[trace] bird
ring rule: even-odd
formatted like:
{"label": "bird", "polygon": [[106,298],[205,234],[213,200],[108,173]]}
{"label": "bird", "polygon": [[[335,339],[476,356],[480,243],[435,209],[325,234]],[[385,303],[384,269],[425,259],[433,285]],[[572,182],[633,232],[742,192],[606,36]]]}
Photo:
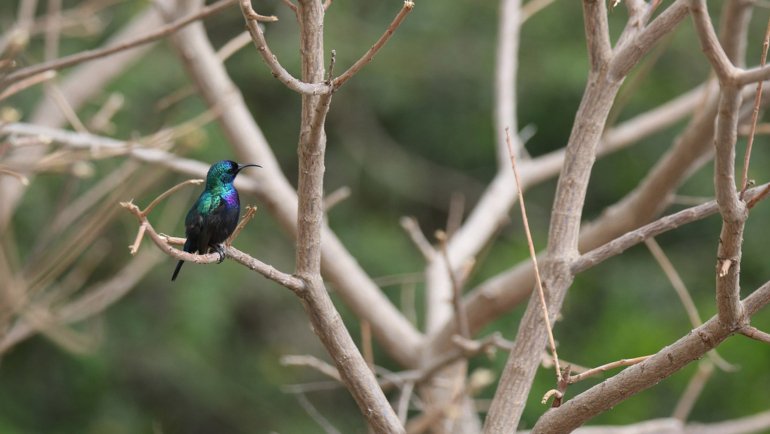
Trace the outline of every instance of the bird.
{"label": "bird", "polygon": [[[240,213],[240,202],[238,193],[233,184],[235,178],[240,171],[247,167],[262,167],[256,164],[239,164],[230,160],[223,160],[212,163],[207,174],[205,188],[188,212],[185,219],[185,228],[186,240],[183,247],[184,252],[192,253],[207,254],[211,249],[219,254],[219,264],[223,261],[225,256],[223,243],[233,232],[237,224]],[[184,261],[179,260],[173,273],[171,280],[175,281]]]}

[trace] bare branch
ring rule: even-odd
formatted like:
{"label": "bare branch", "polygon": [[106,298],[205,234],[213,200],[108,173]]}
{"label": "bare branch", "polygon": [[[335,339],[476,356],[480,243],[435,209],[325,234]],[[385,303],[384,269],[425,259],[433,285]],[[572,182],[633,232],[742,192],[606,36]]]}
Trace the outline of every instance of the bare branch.
{"label": "bare branch", "polygon": [[0,101],[1,101],[32,86],[45,82],[52,79],[57,75],[56,71],[44,71],[21,80],[6,87],[0,94]]}
{"label": "bare branch", "polygon": [[740,285],[739,287],[741,248],[745,224],[748,214],[746,203],[739,198],[735,183],[735,151],[740,95],[737,89],[723,86],[715,137],[716,150],[714,176],[716,196],[723,222],[717,253],[717,303],[720,319],[725,325],[734,325],[743,318],[740,301]]}
{"label": "bare branch", "polygon": [[[578,241],[582,211],[592,166],[595,161],[598,144],[611,107],[623,80],[614,80],[606,75],[606,69],[600,72],[593,71],[589,74],[588,83],[575,119],[566,150],[564,164],[557,186],[549,230],[549,239],[546,257],[543,263],[543,280],[549,292],[548,307],[549,315],[554,316],[559,312],[567,290],[573,279],[569,265],[578,255]],[[543,322],[537,297],[533,295],[520,323],[514,348],[509,356],[485,422],[485,433],[509,433],[517,426],[539,362],[540,351],[547,339],[547,328]]]}
{"label": "bare branch", "polygon": [[461,337],[470,339],[471,335],[468,325],[467,316],[461,303],[462,295],[462,289],[455,271],[449,259],[447,251],[447,236],[445,232],[441,231],[437,231],[436,235],[444,261],[446,265],[446,271],[452,284],[453,293],[452,296],[452,304],[454,311],[454,318]]}
{"label": "bare branch", "polygon": [[508,147],[510,162],[516,183],[519,199],[519,203],[530,255],[532,262],[535,274],[536,287],[540,302],[544,321],[547,329],[548,341],[553,358],[554,367],[556,374],[556,380],[558,384],[562,379],[562,373],[560,367],[547,304],[544,293],[543,284],[541,278],[537,261],[537,256],[528,221],[520,178],[516,165],[516,160],[510,138],[509,130],[506,128],[506,142]]}
{"label": "bare branch", "polygon": [[609,33],[606,4],[605,0],[583,0],[584,25],[587,43],[590,66],[593,71],[598,71],[604,68],[609,63],[612,52]]}
{"label": "bare branch", "polygon": [[402,217],[400,220],[400,224],[410,237],[413,242],[418,248],[427,261],[432,261],[435,256],[435,250],[421,230],[415,217]]}
{"label": "bare branch", "polygon": [[291,0],[282,0],[283,3],[292,10],[295,14],[296,15],[298,11],[296,4]]}
{"label": "bare branch", "polygon": [[29,186],[29,179],[25,176],[22,174],[12,170],[0,167],[0,174],[3,174],[11,176],[17,178],[20,183],[25,186]]}
{"label": "bare branch", "polygon": [[611,61],[609,73],[611,77],[625,77],[628,73],[638,62],[661,38],[667,34],[688,15],[688,0],[677,0],[660,14],[649,24],[622,45],[615,48],[615,52]]}
{"label": "bare branch", "polygon": [[[716,201],[711,201],[661,218],[653,222],[625,234],[591,251],[585,253],[572,264],[573,272],[577,274],[609,258],[617,255],[629,248],[649,238],[679,227],[690,222],[702,219],[718,212],[718,206]],[[752,199],[756,197],[766,188],[770,188],[770,183],[747,190],[747,198]]]}
{"label": "bare branch", "polygon": [[759,432],[766,430],[770,427],[770,411],[766,411],[749,416],[722,422],[706,424],[694,423],[688,424],[685,428],[684,434],[747,434]]}
{"label": "bare branch", "polygon": [[714,363],[708,360],[704,360],[698,363],[698,368],[691,378],[684,392],[677,403],[676,407],[672,413],[672,417],[682,421],[686,420],[702,391],[707,381],[712,375],[714,371]]}
{"label": "bare branch", "polygon": [[690,7],[691,13],[703,51],[711,64],[721,83],[731,84],[735,81],[738,74],[738,70],[731,62],[718,40],[709,16],[705,0],[690,0]]}
{"label": "bare branch", "polygon": [[311,355],[285,355],[280,358],[281,365],[286,366],[297,366],[310,367],[335,380],[341,383],[342,380],[337,369],[328,363]]}
{"label": "bare branch", "polygon": [[569,376],[568,381],[571,384],[581,381],[586,378],[620,367],[632,366],[645,360],[646,360],[652,356],[650,355],[627,359],[622,359],[596,367],[575,375]]}
{"label": "bare branch", "polygon": [[333,80],[333,86],[335,89],[340,87],[372,60],[377,53],[388,41],[399,26],[406,17],[414,8],[414,2],[411,0],[405,0],[403,6],[385,32],[371,48],[357,61],[347,70],[341,75]]}
{"label": "bare branch", "polygon": [[[558,408],[551,409],[542,416],[532,429],[532,433],[547,433],[552,434],[567,433],[582,425],[591,418],[606,411],[631,396],[658,383],[714,348],[736,331],[728,325],[724,325],[716,315],[705,323],[674,343],[664,348],[643,362],[628,368],[611,378],[578,395]],[[746,315],[751,316],[770,302],[770,282],[766,282],[744,300]]]}
{"label": "bare branch", "polygon": [[[131,261],[120,271],[107,281],[98,283],[83,291],[84,295],[52,312],[52,323],[66,324],[81,321],[103,311],[133,288],[140,279],[157,264],[163,256],[158,254],[146,253],[138,256],[135,260]],[[15,345],[30,337],[38,330],[35,324],[22,321],[17,323],[0,338],[0,354],[4,353]]]}
{"label": "bare branch", "polygon": [[328,213],[330,209],[350,197],[351,193],[350,187],[346,186],[342,186],[328,195],[324,199],[324,210]]}
{"label": "bare branch", "polygon": [[[519,38],[522,19],[520,0],[502,0],[501,4],[496,52],[494,105],[496,140],[496,153],[499,171],[507,169],[508,163],[505,129],[510,128],[518,132],[516,96],[516,82],[518,63]],[[522,144],[517,135],[513,153],[520,157]]]}
{"label": "bare branch", "polygon": [[180,189],[188,185],[200,185],[204,183],[204,179],[201,178],[197,179],[192,179],[184,181],[174,186],[155,198],[150,204],[146,207],[141,212],[142,217],[146,217],[160,202],[166,199],[166,198]]}
{"label": "bare branch", "polygon": [[[130,202],[121,202],[121,206],[125,208],[132,214],[136,216],[144,228],[144,232],[149,235],[151,240],[166,254],[176,259],[202,264],[208,264],[218,262],[219,257],[217,253],[199,254],[190,253],[175,249],[170,245],[165,238],[157,233],[138,207]],[[305,284],[301,279],[279,271],[273,267],[258,260],[230,246],[225,247],[225,255],[235,260],[250,269],[258,272],[268,279],[272,280],[293,291],[299,293],[305,291]]]}
{"label": "bare branch", "polygon": [[329,92],[329,86],[323,83],[307,83],[300,80],[291,75],[280,63],[269,47],[259,23],[261,15],[257,14],[253,9],[251,4],[251,0],[239,0],[241,9],[247,24],[250,33],[256,47],[261,56],[275,77],[290,89],[301,94],[310,95],[318,95]]}
{"label": "bare branch", "polygon": [[[683,305],[693,328],[700,326],[702,321],[692,298],[687,288],[679,274],[665,253],[654,238],[648,238],[644,242],[669,280]],[[716,350],[712,350],[707,354],[715,364],[726,371],[733,372],[738,369],[726,361],[718,354]]]}
{"label": "bare branch", "polygon": [[300,404],[305,410],[312,419],[323,429],[326,434],[340,434],[340,431],[335,428],[310,402],[305,394],[300,392],[295,394],[295,396]]}
{"label": "bare branch", "polygon": [[[744,157],[742,178],[741,179],[741,184],[740,197],[742,198],[745,191],[748,187],[748,173],[751,155],[751,151],[755,135],[760,106],[761,103],[762,91],[764,81],[759,81],[757,84],[757,88],[755,96],[755,100],[752,112],[751,125],[749,133]],[[769,18],[766,30],[763,45],[760,63],[760,67],[765,66],[767,56],[768,48],[770,45],[770,20]]]}
{"label": "bare branch", "polygon": [[237,0],[220,0],[174,22],[170,23],[151,33],[132,40],[101,49],[88,50],[48,62],[20,69],[0,79],[0,87],[8,85],[12,83],[49,70],[59,70],[76,64],[122,51],[157,40],[175,32],[191,23],[221,11],[235,2]]}
{"label": "bare branch", "polygon": [[[193,25],[183,31],[185,37],[173,38],[174,42],[191,76],[210,107],[222,107],[222,114],[217,120],[240,159],[244,161],[258,161],[265,167],[259,173],[236,178],[236,186],[240,191],[239,180],[256,186],[260,200],[289,235],[297,236],[297,194],[281,171],[280,166],[262,132],[247,108],[241,93],[232,81],[217,56],[201,26]],[[322,268],[326,279],[335,286],[339,295],[358,317],[370,322],[375,336],[390,356],[407,366],[415,366],[421,334],[415,328],[382,293],[376,285],[328,227],[324,224],[321,229],[323,242]],[[319,72],[318,81],[326,78]],[[324,60],[319,56],[319,65]]]}
{"label": "bare branch", "polygon": [[766,343],[770,344],[770,334],[762,331],[752,326],[744,326],[740,331],[740,333],[750,338]]}

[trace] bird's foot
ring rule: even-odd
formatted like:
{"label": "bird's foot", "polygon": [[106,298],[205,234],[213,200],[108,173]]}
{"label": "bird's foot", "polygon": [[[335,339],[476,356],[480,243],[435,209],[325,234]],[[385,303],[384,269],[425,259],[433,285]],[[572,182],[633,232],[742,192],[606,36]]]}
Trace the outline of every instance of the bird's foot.
{"label": "bird's foot", "polygon": [[217,244],[215,248],[216,253],[218,253],[219,257],[218,262],[216,263],[221,263],[224,261],[225,257],[225,249],[224,244]]}

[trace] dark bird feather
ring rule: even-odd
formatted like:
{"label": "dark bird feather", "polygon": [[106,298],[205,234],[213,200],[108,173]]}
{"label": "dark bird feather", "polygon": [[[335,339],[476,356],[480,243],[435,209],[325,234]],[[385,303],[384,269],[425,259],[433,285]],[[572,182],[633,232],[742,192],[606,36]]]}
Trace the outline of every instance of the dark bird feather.
{"label": "dark bird feather", "polygon": [[[186,239],[183,250],[190,253],[206,254],[212,250],[219,253],[219,262],[224,261],[224,248],[222,244],[233,232],[237,224],[240,213],[240,206],[239,195],[233,184],[236,175],[245,167],[262,167],[255,164],[239,164],[229,160],[224,160],[214,163],[209,169],[204,190],[189,211],[185,220],[185,227]],[[177,264],[171,280],[175,280],[184,262],[180,260]]]}

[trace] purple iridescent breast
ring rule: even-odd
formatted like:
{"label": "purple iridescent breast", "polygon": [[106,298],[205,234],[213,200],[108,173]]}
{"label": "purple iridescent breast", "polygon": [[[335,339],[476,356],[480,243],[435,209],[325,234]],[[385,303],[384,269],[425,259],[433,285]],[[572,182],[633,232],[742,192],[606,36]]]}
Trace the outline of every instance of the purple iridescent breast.
{"label": "purple iridescent breast", "polygon": [[228,206],[238,206],[239,204],[239,199],[237,191],[234,189],[229,190],[231,191],[226,192],[223,196],[223,197],[226,202]]}

